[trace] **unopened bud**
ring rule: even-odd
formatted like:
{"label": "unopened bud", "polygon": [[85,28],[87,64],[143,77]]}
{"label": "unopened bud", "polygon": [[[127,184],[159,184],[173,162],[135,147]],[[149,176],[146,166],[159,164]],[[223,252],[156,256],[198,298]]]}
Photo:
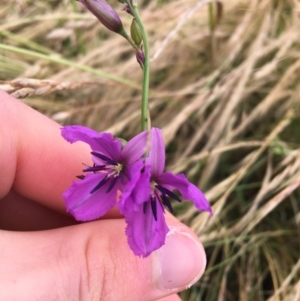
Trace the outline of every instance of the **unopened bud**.
{"label": "unopened bud", "polygon": [[[123,4],[123,10],[133,16],[133,14],[131,10],[129,5],[128,4],[125,0],[119,0],[117,1]],[[131,4],[132,4],[132,0],[131,0]]]}
{"label": "unopened bud", "polygon": [[123,6],[123,10],[129,14],[133,16],[133,14],[128,4],[126,3],[124,3]]}
{"label": "unopened bud", "polygon": [[143,69],[145,61],[145,56],[143,50],[136,49],[136,57],[137,61],[140,65],[142,69]]}
{"label": "unopened bud", "polygon": [[80,2],[92,13],[96,16],[101,23],[110,30],[114,32],[119,33],[123,30],[123,26],[120,18],[116,11],[104,0],[77,0]]}
{"label": "unopened bud", "polygon": [[130,30],[131,32],[131,36],[133,40],[136,44],[137,46],[141,46],[140,45],[142,41],[142,34],[139,26],[135,18],[132,21]]}

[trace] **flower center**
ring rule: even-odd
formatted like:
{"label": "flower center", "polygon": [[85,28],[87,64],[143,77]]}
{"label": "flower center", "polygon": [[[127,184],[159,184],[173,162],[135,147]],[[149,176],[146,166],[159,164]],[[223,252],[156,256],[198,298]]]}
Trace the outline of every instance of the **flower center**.
{"label": "flower center", "polygon": [[[108,186],[106,190],[106,194],[112,191],[112,190],[116,185],[118,178],[123,185],[124,180],[124,176],[123,169],[124,168],[123,164],[119,163],[108,157],[102,154],[95,152],[91,152],[91,154],[97,158],[101,159],[99,164],[94,163],[94,165],[90,167],[90,166],[86,167],[82,172],[98,174],[96,173],[102,174],[106,174],[104,178],[102,178],[100,182],[90,191],[91,194],[98,190],[102,187],[108,182]],[[76,176],[79,177],[77,178],[84,179],[85,175]]]}
{"label": "flower center", "polygon": [[172,205],[169,199],[170,198],[175,200],[181,203],[181,199],[174,193],[170,190],[158,184],[154,181],[151,181],[151,195],[149,200],[148,201],[144,203],[143,212],[146,213],[150,204],[153,215],[155,220],[157,221],[157,201],[159,205],[163,207],[163,206],[167,207],[172,214],[174,213]]}

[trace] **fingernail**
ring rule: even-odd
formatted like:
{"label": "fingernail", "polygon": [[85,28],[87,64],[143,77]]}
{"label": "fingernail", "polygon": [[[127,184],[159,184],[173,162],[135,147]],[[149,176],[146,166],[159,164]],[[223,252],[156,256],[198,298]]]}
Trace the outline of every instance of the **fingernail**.
{"label": "fingernail", "polygon": [[175,228],[168,233],[165,245],[156,252],[158,263],[157,267],[158,281],[158,285],[160,289],[177,290],[188,287],[195,283],[200,278],[204,272],[206,264],[206,257],[205,252],[201,244],[193,236],[186,232],[180,231]]}

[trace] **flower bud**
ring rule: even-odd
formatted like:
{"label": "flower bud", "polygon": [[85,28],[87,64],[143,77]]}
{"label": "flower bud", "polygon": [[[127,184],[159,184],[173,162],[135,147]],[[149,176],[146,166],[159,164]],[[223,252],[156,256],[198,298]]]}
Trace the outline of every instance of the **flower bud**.
{"label": "flower bud", "polygon": [[[123,4],[123,10],[129,14],[133,16],[133,14],[131,10],[129,5],[128,4],[125,0],[116,0],[119,2]],[[132,4],[132,0],[131,0],[131,4]]]}
{"label": "flower bud", "polygon": [[140,65],[142,69],[143,69],[145,61],[145,57],[144,53],[142,49],[140,50],[136,49],[136,57],[137,61]]}
{"label": "flower bud", "polygon": [[137,46],[141,46],[140,45],[142,41],[142,34],[139,26],[135,18],[132,21],[130,30],[131,32],[131,36],[133,40],[136,44]]}
{"label": "flower bud", "polygon": [[80,2],[92,13],[96,16],[101,23],[110,30],[117,33],[121,32],[123,30],[123,26],[118,14],[117,13],[105,0],[77,0]]}
{"label": "flower bud", "polygon": [[129,14],[133,16],[133,14],[128,4],[126,3],[124,3],[123,6],[123,10]]}

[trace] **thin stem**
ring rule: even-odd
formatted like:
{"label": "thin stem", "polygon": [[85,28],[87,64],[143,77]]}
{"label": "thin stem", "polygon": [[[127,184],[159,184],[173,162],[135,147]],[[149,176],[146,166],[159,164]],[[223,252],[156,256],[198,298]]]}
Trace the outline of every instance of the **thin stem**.
{"label": "thin stem", "polygon": [[137,1],[133,1],[132,4],[130,0],[127,0],[127,4],[128,4],[140,28],[143,40],[144,51],[145,61],[142,69],[143,71],[143,81],[142,94],[141,117],[141,127],[142,131],[147,130],[148,128],[148,107],[149,91],[150,69],[149,46],[147,34],[144,26],[139,14],[137,5]]}
{"label": "thin stem", "polygon": [[211,56],[211,62],[212,68],[214,67],[215,63],[215,31],[216,21],[214,9],[214,2],[213,4],[212,2],[208,4],[209,14],[209,19],[210,37]]}
{"label": "thin stem", "polygon": [[126,32],[122,26],[122,30],[119,32],[118,33],[126,39],[134,49],[137,47],[137,46],[132,39]]}
{"label": "thin stem", "polygon": [[209,2],[211,3],[208,4],[209,16],[209,26],[211,33],[214,30],[215,26],[214,10],[214,3]]}

